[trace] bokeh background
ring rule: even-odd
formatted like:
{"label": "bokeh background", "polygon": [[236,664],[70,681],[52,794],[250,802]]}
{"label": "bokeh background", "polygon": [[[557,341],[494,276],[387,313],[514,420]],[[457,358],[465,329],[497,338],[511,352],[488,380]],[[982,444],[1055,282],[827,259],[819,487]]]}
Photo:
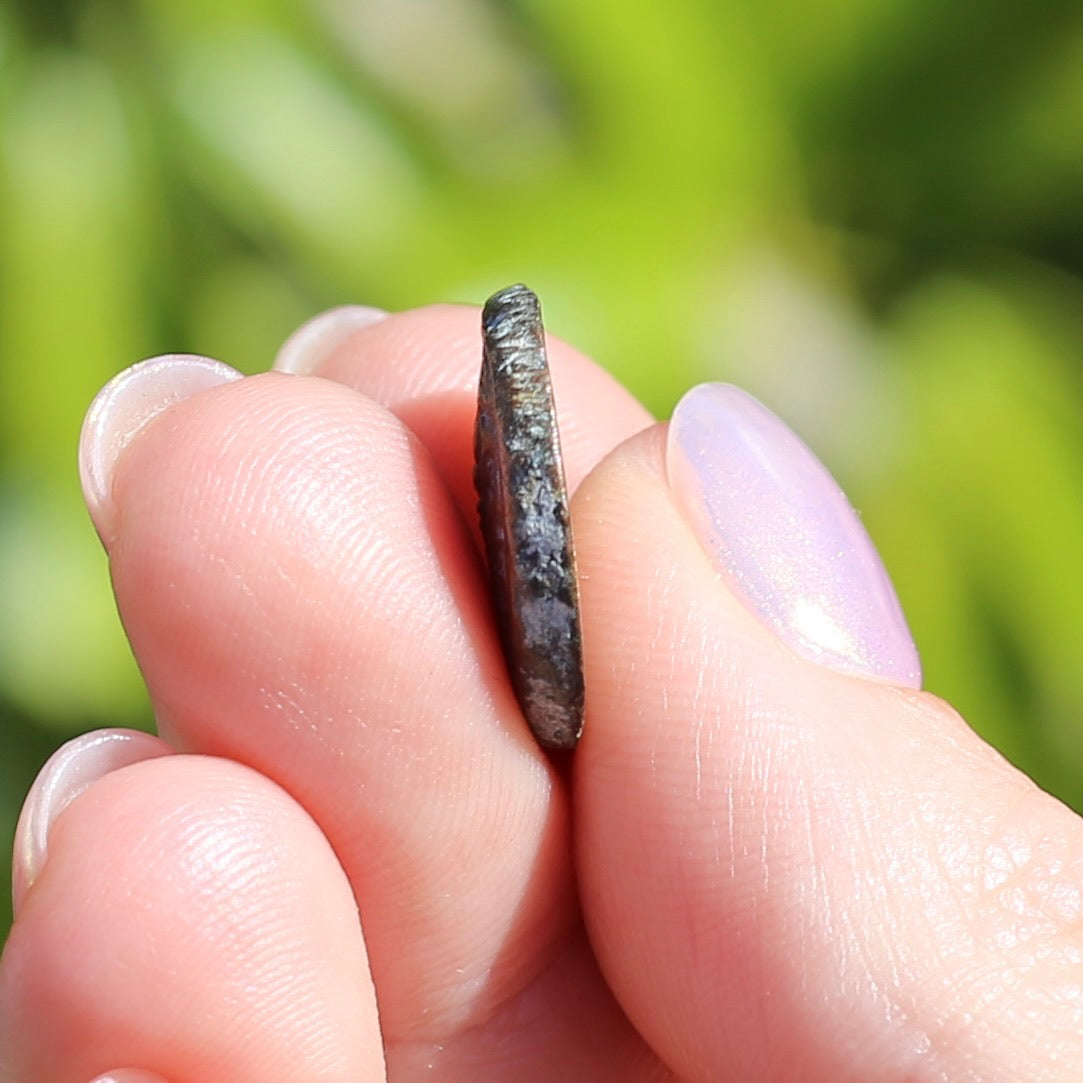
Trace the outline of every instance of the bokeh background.
{"label": "bokeh background", "polygon": [[296,323],[328,305],[354,301],[395,309],[441,299],[478,302],[501,285],[524,279],[542,295],[549,328],[597,357],[663,417],[690,383],[720,377],[749,387],[799,430],[841,479],[881,547],[924,657],[928,687],[953,701],[986,736],[1043,785],[1083,809],[1083,578],[1083,7],[1076,1],[945,3],[941,0],[210,0],[5,0],[0,9],[0,862],[5,862],[18,804],[42,760],[70,734],[103,724],[150,725],[146,701],[112,605],[106,566],[78,494],[74,451],[84,408],[107,378],[138,358],[168,351],[204,352],[257,372]]}

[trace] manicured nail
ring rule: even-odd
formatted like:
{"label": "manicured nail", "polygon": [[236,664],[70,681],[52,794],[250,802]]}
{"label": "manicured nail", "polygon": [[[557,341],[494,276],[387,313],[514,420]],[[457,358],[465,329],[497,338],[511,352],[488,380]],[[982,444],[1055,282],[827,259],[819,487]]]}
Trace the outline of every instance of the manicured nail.
{"label": "manicured nail", "polygon": [[90,1083],[169,1083],[166,1079],[158,1074],[138,1069],[118,1069],[95,1077]]}
{"label": "manicured nail", "polygon": [[317,373],[322,361],[357,330],[387,318],[389,313],[378,308],[356,305],[347,305],[328,310],[302,324],[284,343],[277,354],[273,367],[277,371],[299,375],[309,375]]}
{"label": "manicured nail", "polygon": [[159,356],[133,365],[110,381],[96,396],[84,420],[79,447],[79,464],[84,496],[99,536],[106,541],[112,536],[115,509],[112,498],[112,484],[117,464],[126,448],[146,425],[169,407],[201,391],[240,378],[242,374],[220,362],[201,356],[177,354]]}
{"label": "manicured nail", "polygon": [[878,553],[853,508],[831,475],[800,439],[756,399],[731,385],[707,384],[689,390],[675,408],[668,432],[667,467],[672,489],[714,563],[726,575],[733,590],[796,653],[830,668],[915,688],[921,685],[920,662],[900,605]]}
{"label": "manicured nail", "polygon": [[58,815],[80,794],[96,781],[121,767],[172,753],[174,749],[156,737],[139,731],[111,729],[84,734],[63,745],[47,762],[38,775],[23,805],[16,828],[13,859],[13,903],[16,912],[47,861],[49,832]]}

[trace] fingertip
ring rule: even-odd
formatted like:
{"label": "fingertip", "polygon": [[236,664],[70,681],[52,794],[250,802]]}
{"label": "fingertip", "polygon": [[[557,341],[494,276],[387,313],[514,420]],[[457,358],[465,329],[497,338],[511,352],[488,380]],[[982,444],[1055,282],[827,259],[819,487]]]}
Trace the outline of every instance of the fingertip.
{"label": "fingertip", "polygon": [[[477,305],[434,304],[376,319],[361,312],[345,311],[340,318],[328,313],[296,332],[300,342],[310,336],[320,342],[316,365],[306,364],[304,371],[351,386],[396,414],[426,444],[452,490],[473,510],[469,481],[473,429],[482,352],[481,311]],[[546,340],[568,480],[572,489],[613,445],[652,422],[649,413],[611,374],[567,344],[550,328]],[[283,347],[288,359],[294,354],[293,338]]]}
{"label": "fingertip", "polygon": [[359,330],[388,318],[390,314],[385,310],[363,305],[344,305],[323,312],[305,322],[283,343],[272,366],[275,371],[299,375],[320,375],[322,366],[334,353],[339,346],[348,340]]}
{"label": "fingertip", "polygon": [[666,455],[667,475],[678,505],[712,561],[734,593],[758,619],[800,656],[838,671],[915,688],[921,687],[920,662],[894,589],[873,541],[839,485],[802,440],[765,406],[741,389],[725,384],[704,384],[689,391],[678,403],[669,426]]}
{"label": "fingertip", "polygon": [[241,373],[218,361],[197,355],[172,354],[147,359],[125,369],[102,388],[89,407],[82,428],[79,445],[79,470],[85,499],[97,532],[106,545],[113,539],[116,508],[113,499],[113,480],[118,464],[128,447],[151,421],[173,405],[202,391],[241,378]]}
{"label": "fingertip", "polygon": [[15,833],[13,867],[13,907],[16,917],[25,898],[47,861],[49,832],[58,815],[77,797],[98,780],[119,769],[151,758],[173,754],[173,749],[163,741],[147,733],[121,729],[106,729],[82,735],[66,743],[51,756],[34,781],[21,810]]}

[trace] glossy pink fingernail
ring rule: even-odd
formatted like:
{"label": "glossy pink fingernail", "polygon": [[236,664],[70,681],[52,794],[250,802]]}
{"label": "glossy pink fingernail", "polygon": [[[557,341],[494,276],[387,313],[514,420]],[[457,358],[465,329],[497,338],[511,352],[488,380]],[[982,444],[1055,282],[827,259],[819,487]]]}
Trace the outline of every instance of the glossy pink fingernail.
{"label": "glossy pink fingernail", "polygon": [[222,363],[202,356],[175,354],[152,358],[135,364],[111,380],[95,397],[84,420],[79,447],[79,468],[85,499],[99,536],[106,542],[112,537],[115,510],[112,495],[112,484],[117,464],[126,448],[146,425],[169,407],[204,390],[241,378],[242,374]]}
{"label": "glossy pink fingernail", "polygon": [[347,305],[328,310],[303,323],[284,343],[277,354],[273,367],[277,371],[299,375],[315,374],[322,361],[357,330],[387,318],[389,313],[381,309],[358,305]]}
{"label": "glossy pink fingernail", "polygon": [[845,672],[920,688],[921,677],[919,657],[888,575],[862,523],[832,476],[800,439],[756,399],[730,384],[705,384],[688,391],[674,410],[668,433],[667,466],[671,487],[713,561],[726,575],[735,593],[793,650],[811,661]]}
{"label": "glossy pink fingernail", "polygon": [[95,1077],[90,1083],[169,1083],[166,1079],[158,1074],[139,1069],[117,1069]]}
{"label": "glossy pink fingernail", "polygon": [[56,751],[38,774],[23,805],[16,828],[13,856],[13,904],[16,912],[46,863],[50,830],[57,817],[77,796],[102,777],[125,766],[172,753],[173,749],[158,738],[143,732],[119,729],[110,729],[92,732],[73,739]]}

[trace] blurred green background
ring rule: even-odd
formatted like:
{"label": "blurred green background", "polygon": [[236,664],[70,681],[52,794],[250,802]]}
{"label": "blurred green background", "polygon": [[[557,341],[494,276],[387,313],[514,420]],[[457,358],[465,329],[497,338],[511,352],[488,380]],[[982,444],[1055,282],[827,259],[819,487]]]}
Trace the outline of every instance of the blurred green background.
{"label": "blurred green background", "polygon": [[953,701],[985,735],[1042,784],[1083,810],[1083,581],[1077,571],[1083,529],[1083,6],[1072,2],[900,0],[308,0],[22,1],[0,5],[0,834],[10,841],[18,806],[39,765],[64,738],[97,725],[149,725],[149,710],[111,602],[106,564],[79,498],[74,453],[82,414],[98,387],[134,359],[168,351],[202,352],[257,372],[296,323],[326,306],[354,301],[395,309],[441,299],[478,302],[501,285],[524,279],[542,295],[549,328],[597,357],[663,417],[690,383],[720,377],[749,387],[801,432],[841,479],[881,547],[924,657],[929,688]]}

